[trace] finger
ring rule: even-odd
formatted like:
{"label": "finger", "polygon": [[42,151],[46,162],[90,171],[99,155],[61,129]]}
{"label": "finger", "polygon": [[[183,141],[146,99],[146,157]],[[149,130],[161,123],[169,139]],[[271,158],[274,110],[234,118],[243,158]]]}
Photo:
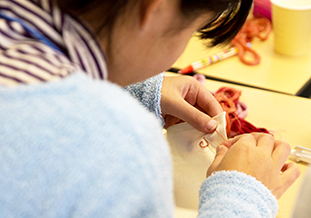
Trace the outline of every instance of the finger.
{"label": "finger", "polygon": [[231,139],[227,140],[226,140],[221,143],[221,145],[223,145],[229,149],[233,144],[233,140]]}
{"label": "finger", "polygon": [[197,94],[197,102],[196,102],[199,107],[203,109],[203,111],[213,117],[222,112],[223,110],[219,103],[214,97],[208,89],[204,86],[200,84],[199,83]]}
{"label": "finger", "polygon": [[241,136],[242,138],[243,134],[236,136],[227,140],[228,142],[229,140],[231,145],[232,145],[238,141]]}
{"label": "finger", "polygon": [[164,118],[165,123],[164,128],[166,129],[171,126],[180,122],[181,120],[175,117],[170,115],[166,115]]}
{"label": "finger", "polygon": [[222,142],[221,145],[223,145],[227,147],[228,149],[234,145],[243,135],[243,134],[236,136],[233,138],[228,139]]}
{"label": "finger", "polygon": [[257,142],[255,138],[254,138],[252,134],[243,134],[238,136],[237,136],[233,138],[231,142],[232,144],[231,148],[233,146],[256,146]]}
{"label": "finger", "polygon": [[[166,89],[162,88],[162,93],[170,93],[171,98],[163,98],[168,95],[164,95],[161,100],[162,104],[162,112],[179,118],[187,122],[194,127],[200,131],[207,133],[210,133],[216,130],[218,124],[216,120],[211,120],[210,116],[214,116],[222,112],[222,108],[217,101],[205,87],[196,80],[191,77],[182,76],[184,77],[173,77],[178,80],[176,84],[173,89],[167,89],[168,85],[163,85]],[[170,78],[166,78],[162,83],[169,82]],[[180,93],[171,94],[177,89]],[[201,109],[196,109],[195,106],[196,106]],[[211,100],[214,103],[210,103]],[[209,114],[207,116],[206,112]],[[205,93],[207,96],[206,98]]]}
{"label": "finger", "polygon": [[218,122],[203,112],[202,112],[190,104],[182,98],[178,98],[174,103],[174,106],[179,109],[174,111],[172,115],[177,117],[187,122],[195,128],[202,132],[209,133],[215,131],[217,127],[218,123]]}
{"label": "finger", "polygon": [[206,175],[207,177],[211,175],[211,174],[216,168],[220,163],[225,155],[227,153],[228,149],[226,146],[220,145],[218,147],[217,145],[217,150],[216,150],[217,152],[213,162],[212,163],[209,168]]}
{"label": "finger", "polygon": [[288,143],[284,142],[285,141],[276,140],[274,144],[274,149],[272,155],[272,159],[275,165],[278,169],[280,171],[284,164],[287,160],[290,154],[291,150],[291,148]]}
{"label": "finger", "polygon": [[271,134],[261,133],[251,133],[254,137],[257,142],[257,147],[260,148],[264,149],[264,151],[269,152],[267,153],[271,154],[274,148],[274,144],[275,140],[273,136]]}
{"label": "finger", "polygon": [[300,175],[300,170],[296,163],[286,163],[282,169],[281,180],[279,185],[278,188],[272,191],[278,200],[283,194],[297,179]]}

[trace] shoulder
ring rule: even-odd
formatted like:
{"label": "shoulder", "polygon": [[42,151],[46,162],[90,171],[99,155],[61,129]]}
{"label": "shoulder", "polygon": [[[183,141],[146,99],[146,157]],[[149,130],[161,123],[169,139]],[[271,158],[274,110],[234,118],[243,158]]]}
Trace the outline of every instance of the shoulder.
{"label": "shoulder", "polygon": [[[143,140],[149,140],[153,137],[161,135],[161,125],[154,115],[146,110],[138,101],[120,87],[109,82],[89,79],[86,75],[79,73],[59,81],[36,85],[26,86],[19,86],[13,89],[1,89],[0,97],[5,104],[1,104],[2,112],[7,112],[6,116],[2,115],[4,120],[10,124],[8,117],[14,120],[18,120],[32,124],[34,128],[47,128],[52,132],[58,136],[66,136],[66,133],[77,134],[76,138],[82,137],[81,132],[85,135],[96,137],[98,141],[104,139],[107,144],[107,139],[113,140],[110,143],[125,143],[129,140],[135,140],[130,137],[136,137],[136,143]],[[36,116],[29,116],[33,113]],[[38,140],[40,139],[40,135],[38,135]]]}

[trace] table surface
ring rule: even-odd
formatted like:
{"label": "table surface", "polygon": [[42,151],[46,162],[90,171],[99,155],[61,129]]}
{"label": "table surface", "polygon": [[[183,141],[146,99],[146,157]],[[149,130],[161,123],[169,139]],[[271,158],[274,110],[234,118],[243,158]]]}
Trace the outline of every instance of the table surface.
{"label": "table surface", "polygon": [[[261,41],[257,38],[254,39],[252,43],[252,48],[261,56],[261,61],[259,65],[253,66],[249,66],[242,63],[236,55],[232,57],[196,71],[214,78],[241,84],[293,95],[297,94],[304,85],[308,82],[311,77],[311,46],[310,49],[310,53],[301,57],[293,57],[280,55],[274,51],[273,44],[273,31],[266,41]],[[193,36],[189,42],[185,50],[178,60],[173,64],[172,68],[183,68],[194,62],[207,57],[225,49],[223,48],[207,48],[206,43]]]}
{"label": "table surface", "polygon": [[[298,145],[311,149],[311,99],[288,95],[268,91],[241,86],[210,80],[206,80],[205,85],[209,90],[214,91],[223,86],[236,88],[242,91],[240,101],[245,103],[248,107],[248,114],[245,119],[253,124],[257,127],[263,127],[273,131],[276,138],[287,141],[291,146],[293,148]],[[279,206],[278,218],[290,218],[299,189],[305,173],[308,167],[306,164],[298,163],[300,169],[302,174],[298,179],[287,191],[278,202]],[[176,208],[176,218],[185,218],[196,217],[197,213],[196,211],[180,208]],[[178,74],[167,73],[167,75],[176,75]]]}

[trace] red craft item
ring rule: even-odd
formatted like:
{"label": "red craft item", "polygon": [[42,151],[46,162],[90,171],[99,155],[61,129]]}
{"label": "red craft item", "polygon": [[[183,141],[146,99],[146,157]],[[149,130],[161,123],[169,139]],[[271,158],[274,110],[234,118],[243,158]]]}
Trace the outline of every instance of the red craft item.
{"label": "red craft item", "polygon": [[226,119],[227,125],[226,130],[228,138],[231,138],[237,135],[243,134],[246,133],[256,132],[269,133],[268,129],[262,128],[258,128],[244,119],[240,117],[236,114],[237,107],[236,107],[239,102],[239,98],[242,92],[233,88],[226,87],[222,87],[213,95],[220,104],[224,111],[226,111]]}
{"label": "red craft item", "polygon": [[245,64],[248,65],[256,65],[260,63],[260,57],[258,53],[252,48],[251,49],[251,44],[250,44],[255,37],[260,39],[261,41],[265,41],[268,37],[271,31],[271,22],[266,18],[255,18],[251,19],[248,19],[235,37],[231,42],[231,43],[238,51],[238,56],[241,61]]}

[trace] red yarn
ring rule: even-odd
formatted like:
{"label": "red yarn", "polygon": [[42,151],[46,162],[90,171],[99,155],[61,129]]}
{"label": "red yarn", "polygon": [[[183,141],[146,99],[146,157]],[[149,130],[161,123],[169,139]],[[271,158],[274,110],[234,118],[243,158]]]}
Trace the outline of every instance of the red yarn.
{"label": "red yarn", "polygon": [[262,128],[258,128],[244,119],[240,117],[236,114],[236,107],[239,102],[239,98],[242,92],[233,88],[226,87],[222,87],[213,95],[220,104],[224,111],[226,111],[226,119],[227,125],[226,129],[227,135],[230,138],[245,133],[258,132],[269,133],[268,129]]}
{"label": "red yarn", "polygon": [[[260,57],[258,53],[250,47],[250,44],[255,37],[259,38],[261,41],[265,41],[268,37],[271,31],[271,22],[266,18],[254,18],[252,19],[248,19],[235,37],[231,42],[232,45],[237,48],[238,52],[238,56],[239,58],[244,64],[249,65],[256,65],[260,63]],[[250,61],[249,58],[245,57],[247,56],[252,57]]]}

